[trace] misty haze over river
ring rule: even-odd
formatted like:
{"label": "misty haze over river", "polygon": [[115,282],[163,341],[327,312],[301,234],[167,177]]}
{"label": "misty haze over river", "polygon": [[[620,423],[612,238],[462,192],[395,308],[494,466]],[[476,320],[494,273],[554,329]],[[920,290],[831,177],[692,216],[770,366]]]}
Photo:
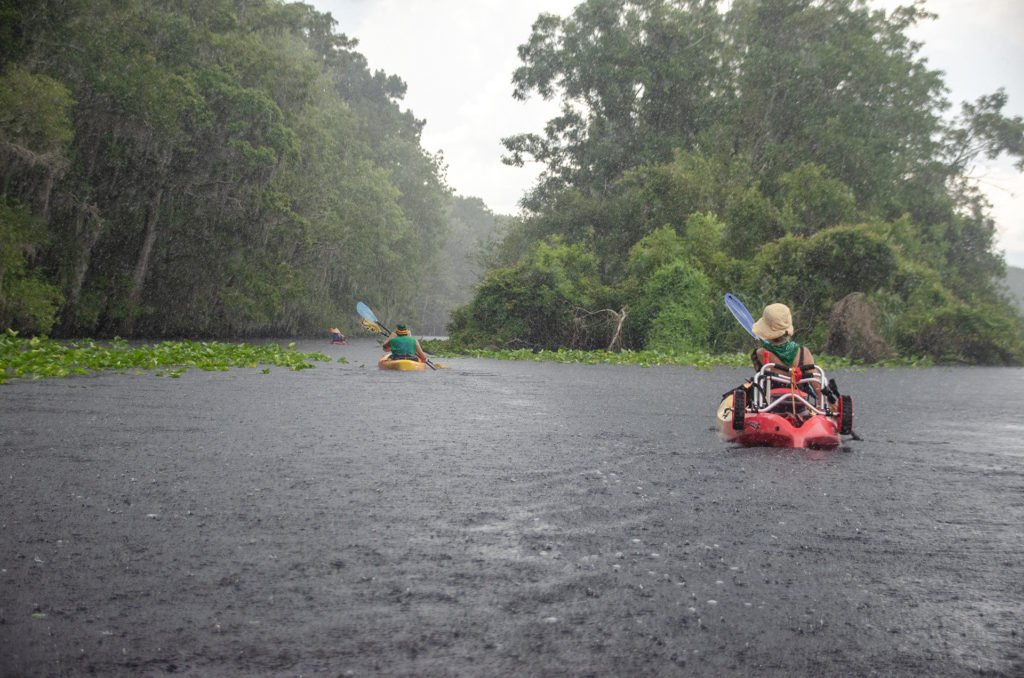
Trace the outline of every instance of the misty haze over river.
{"label": "misty haze over river", "polygon": [[748,375],[747,370],[438,359],[449,368],[420,374],[376,370],[377,343],[359,338],[346,347],[304,340],[296,348],[332,356],[312,370],[187,371],[178,379],[130,373],[7,383],[0,396],[0,676],[136,675],[624,676],[628,675],[803,676],[1019,676],[1024,674],[1024,418],[1024,370],[991,368],[879,369],[829,372],[855,401],[857,439],[834,451],[743,449],[724,444],[713,429],[718,398]]}

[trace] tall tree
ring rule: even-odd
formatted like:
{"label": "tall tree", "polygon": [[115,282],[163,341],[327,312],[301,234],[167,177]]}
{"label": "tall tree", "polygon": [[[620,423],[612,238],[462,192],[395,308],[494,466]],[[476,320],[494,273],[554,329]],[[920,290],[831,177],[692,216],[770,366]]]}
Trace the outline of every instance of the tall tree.
{"label": "tall tree", "polygon": [[526,204],[537,208],[544,194],[570,185],[600,192],[627,168],[648,162],[670,160],[674,148],[692,148],[701,132],[714,124],[721,113],[727,92],[722,90],[723,21],[713,0],[674,2],[663,0],[586,0],[566,19],[543,13],[534,24],[530,39],[518,48],[523,64],[513,75],[514,98],[524,99],[534,92],[546,99],[560,98],[563,113],[549,122],[543,136],[531,133],[515,135],[502,140],[509,153],[506,162],[520,166],[528,156],[547,165],[535,198]]}
{"label": "tall tree", "polygon": [[308,5],[277,0],[60,0],[13,4],[0,0],[0,35],[12,38],[0,48],[0,97],[32,87],[37,95],[17,94],[19,102],[35,102],[36,116],[23,116],[8,95],[3,109],[52,131],[63,114],[68,135],[44,134],[52,146],[26,145],[11,117],[0,119],[0,168],[4,169],[3,200],[27,202],[43,229],[16,228],[20,241],[33,233],[36,268],[64,292],[58,331],[77,334],[290,334],[321,329],[348,314],[357,295],[381,299],[385,305],[415,313],[418,282],[439,264],[439,245],[447,227],[443,158],[424,151],[419,143],[423,122],[399,106],[406,87],[398,77],[370,71],[354,40],[335,32],[336,21]]}

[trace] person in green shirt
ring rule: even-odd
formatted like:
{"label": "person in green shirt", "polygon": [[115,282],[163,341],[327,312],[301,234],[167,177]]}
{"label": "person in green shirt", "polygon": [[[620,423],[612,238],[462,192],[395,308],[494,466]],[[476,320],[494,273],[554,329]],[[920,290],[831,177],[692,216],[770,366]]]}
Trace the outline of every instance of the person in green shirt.
{"label": "person in green shirt", "polygon": [[411,336],[410,332],[405,324],[399,323],[396,327],[395,331],[391,333],[383,345],[384,350],[391,352],[391,360],[418,360],[421,362],[427,362],[427,358],[418,340]]}

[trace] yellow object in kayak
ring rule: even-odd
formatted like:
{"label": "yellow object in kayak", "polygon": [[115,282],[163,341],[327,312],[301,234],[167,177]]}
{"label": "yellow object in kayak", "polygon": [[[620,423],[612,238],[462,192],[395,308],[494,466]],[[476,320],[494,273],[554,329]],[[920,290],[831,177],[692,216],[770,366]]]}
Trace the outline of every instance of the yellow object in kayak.
{"label": "yellow object in kayak", "polygon": [[406,371],[424,371],[427,367],[426,363],[415,360],[402,359],[392,360],[389,354],[385,354],[378,360],[378,368],[383,369]]}

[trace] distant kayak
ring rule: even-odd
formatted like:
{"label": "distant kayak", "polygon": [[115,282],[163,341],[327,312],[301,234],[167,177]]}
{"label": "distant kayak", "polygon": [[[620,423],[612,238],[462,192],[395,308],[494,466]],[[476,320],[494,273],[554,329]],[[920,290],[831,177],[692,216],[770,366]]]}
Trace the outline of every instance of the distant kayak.
{"label": "distant kayak", "polygon": [[395,360],[391,359],[390,354],[385,354],[378,360],[378,368],[383,369],[405,371],[423,371],[427,369],[427,364],[418,360],[400,359]]}

